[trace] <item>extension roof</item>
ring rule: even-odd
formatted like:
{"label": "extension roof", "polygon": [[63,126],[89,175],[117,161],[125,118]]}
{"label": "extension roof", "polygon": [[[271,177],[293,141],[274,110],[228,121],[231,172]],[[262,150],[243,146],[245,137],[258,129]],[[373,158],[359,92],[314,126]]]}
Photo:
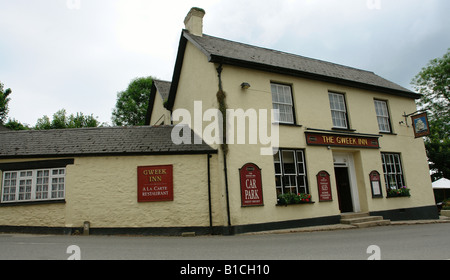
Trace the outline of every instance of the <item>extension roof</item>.
{"label": "extension roof", "polygon": [[[141,126],[137,127],[111,127],[45,130],[12,131],[6,132],[0,132],[0,159],[9,158],[67,157],[84,156],[103,156],[126,155],[159,155],[182,154],[213,154],[218,152],[203,142],[200,144],[185,144],[177,145],[172,142],[171,138],[171,134],[173,126]],[[195,134],[191,132],[192,140]]]}
{"label": "extension roof", "polygon": [[153,81],[148,104],[145,122],[145,125],[150,125],[150,120],[153,110],[155,100],[156,96],[156,94],[158,91],[164,103],[167,99],[168,100],[171,84],[171,83],[172,82],[155,79],[153,79]]}
{"label": "extension roof", "polygon": [[195,46],[205,54],[209,62],[244,67],[264,71],[306,78],[370,90],[417,99],[420,95],[386,79],[379,76],[372,72],[332,63],[302,56],[255,46],[227,40],[211,36],[205,34],[201,37],[190,34],[188,30],[183,30],[181,36],[176,64],[167,106],[170,110],[173,106],[183,61],[185,48],[188,41]]}

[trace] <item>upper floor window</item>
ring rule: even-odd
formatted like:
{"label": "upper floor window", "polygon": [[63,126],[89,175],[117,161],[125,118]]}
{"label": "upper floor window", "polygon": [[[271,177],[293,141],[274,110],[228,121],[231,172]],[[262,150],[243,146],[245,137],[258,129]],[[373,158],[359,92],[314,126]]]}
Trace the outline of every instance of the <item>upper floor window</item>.
{"label": "upper floor window", "polygon": [[2,189],[1,202],[4,203],[16,202],[39,201],[64,199],[65,195],[65,168],[57,168],[55,169],[23,170],[17,171],[7,171],[3,172]]}
{"label": "upper floor window", "polygon": [[390,119],[388,110],[387,103],[386,101],[376,100],[374,102],[377,119],[380,133],[381,132],[385,132],[390,133],[391,131],[390,123]]}
{"label": "upper floor window", "polygon": [[345,98],[343,94],[333,93],[334,92],[329,92],[329,97],[332,119],[333,123],[333,127],[337,128],[348,129],[347,108],[346,110]]}
{"label": "upper floor window", "polygon": [[278,109],[280,113],[275,115],[275,121],[280,123],[295,124],[294,117],[294,108],[293,104],[292,91],[290,86],[286,85],[271,83],[272,101],[273,105],[273,109]]}

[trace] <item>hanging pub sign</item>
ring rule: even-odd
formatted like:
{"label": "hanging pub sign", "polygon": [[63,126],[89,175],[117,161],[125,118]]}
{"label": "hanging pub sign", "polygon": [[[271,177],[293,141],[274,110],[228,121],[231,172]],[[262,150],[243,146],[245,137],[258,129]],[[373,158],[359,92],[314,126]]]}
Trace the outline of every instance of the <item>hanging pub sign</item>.
{"label": "hanging pub sign", "polygon": [[380,148],[379,145],[378,137],[372,136],[366,136],[342,134],[318,133],[314,132],[305,132],[307,145],[328,146],[344,147],[363,148],[371,148],[376,149]]}
{"label": "hanging pub sign", "polygon": [[261,169],[255,164],[251,163],[247,163],[239,170],[240,174],[241,198],[241,206],[263,206],[263,193],[262,188]]}
{"label": "hanging pub sign", "polygon": [[146,166],[138,167],[138,202],[145,202],[168,201],[173,201],[173,165],[162,165],[160,166]]}
{"label": "hanging pub sign", "polygon": [[371,172],[369,176],[371,185],[372,195],[373,198],[383,197],[381,187],[380,173],[379,172],[374,170],[374,171]]}
{"label": "hanging pub sign", "polygon": [[430,129],[428,121],[427,112],[419,114],[412,116],[411,116],[413,128],[414,130],[415,138],[419,138],[430,134]]}
{"label": "hanging pub sign", "polygon": [[319,194],[319,201],[322,202],[328,201],[332,201],[331,185],[330,180],[330,176],[328,172],[324,171],[320,171],[317,175],[317,182]]}

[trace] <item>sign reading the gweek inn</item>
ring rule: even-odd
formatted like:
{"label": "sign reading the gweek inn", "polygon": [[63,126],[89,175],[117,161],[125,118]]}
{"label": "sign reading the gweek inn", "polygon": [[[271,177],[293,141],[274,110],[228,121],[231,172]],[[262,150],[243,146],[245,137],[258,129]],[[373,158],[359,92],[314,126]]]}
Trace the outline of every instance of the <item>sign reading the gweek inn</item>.
{"label": "sign reading the gweek inn", "polygon": [[343,147],[366,148],[371,148],[376,149],[380,148],[379,145],[378,137],[362,136],[352,135],[344,134],[346,135],[336,134],[321,133],[311,132],[305,132],[306,137],[306,141],[308,145],[331,146]]}
{"label": "sign reading the gweek inn", "polygon": [[163,166],[152,166],[138,167],[138,202],[145,202],[168,201],[173,201],[173,165],[165,165]]}
{"label": "sign reading the gweek inn", "polygon": [[240,170],[241,199],[242,206],[263,206],[263,193],[262,188],[261,169],[256,165],[252,163],[246,163]]}

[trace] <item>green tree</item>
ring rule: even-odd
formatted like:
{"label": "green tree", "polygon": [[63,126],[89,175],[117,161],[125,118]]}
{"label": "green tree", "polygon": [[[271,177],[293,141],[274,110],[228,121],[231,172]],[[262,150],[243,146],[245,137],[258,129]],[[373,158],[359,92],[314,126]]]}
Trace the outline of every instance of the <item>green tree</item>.
{"label": "green tree", "polygon": [[92,127],[97,127],[101,125],[99,121],[92,115],[86,116],[82,113],[76,113],[76,115],[71,114],[70,116],[67,116],[67,113],[65,109],[61,109],[54,114],[52,120],[46,115],[38,119],[35,128],[36,130],[57,129],[75,128]]}
{"label": "green tree", "polygon": [[130,126],[145,125],[145,117],[147,112],[151,89],[154,78],[150,77],[143,77],[132,80],[125,91],[118,92],[116,105],[112,113],[112,124],[118,126]]}
{"label": "green tree", "polygon": [[12,92],[13,91],[9,88],[4,90],[4,86],[0,81],[0,124],[3,124],[6,120],[9,110],[8,104],[10,100],[10,98],[8,97]]}
{"label": "green tree", "polygon": [[426,67],[422,68],[421,72],[412,80],[412,84],[417,92],[423,95],[418,103],[420,108],[426,110],[429,114],[430,129],[431,133],[425,140],[425,145],[430,163],[430,169],[435,172],[431,177],[435,180],[443,177],[450,178],[450,49],[448,49],[446,54],[441,58],[437,58],[430,61]]}
{"label": "green tree", "polygon": [[28,126],[21,123],[15,119],[8,119],[8,121],[3,125],[6,127],[12,130],[29,130],[30,128]]}

